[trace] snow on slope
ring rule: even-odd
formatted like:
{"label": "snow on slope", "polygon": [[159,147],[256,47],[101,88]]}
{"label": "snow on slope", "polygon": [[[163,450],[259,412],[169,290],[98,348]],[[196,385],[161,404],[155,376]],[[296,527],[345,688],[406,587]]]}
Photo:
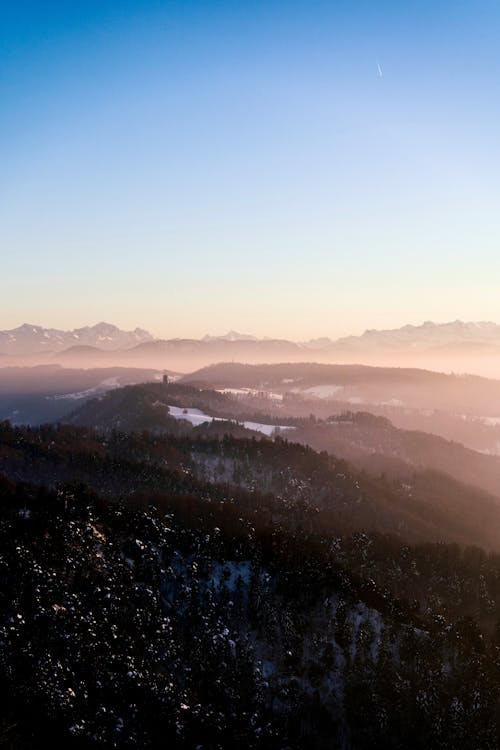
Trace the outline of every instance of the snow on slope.
{"label": "snow on slope", "polygon": [[[185,408],[173,406],[168,406],[170,415],[177,419],[183,419],[191,423],[193,426],[214,421],[230,421],[237,422],[237,420],[228,420],[218,417],[213,417],[196,408]],[[276,430],[289,430],[295,428],[288,426],[284,426],[272,425],[248,421],[238,422],[248,429],[260,432],[270,437]]]}

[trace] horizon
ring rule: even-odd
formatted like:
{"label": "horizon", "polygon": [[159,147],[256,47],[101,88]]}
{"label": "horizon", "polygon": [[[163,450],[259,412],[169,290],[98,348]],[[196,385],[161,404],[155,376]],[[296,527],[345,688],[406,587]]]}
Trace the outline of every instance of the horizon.
{"label": "horizon", "polygon": [[52,326],[26,321],[19,323],[11,328],[1,328],[0,332],[10,332],[24,327],[67,332],[85,329],[92,329],[104,325],[113,327],[123,332],[132,333],[136,331],[141,331],[150,335],[156,340],[168,339],[177,340],[189,339],[198,340],[209,338],[217,339],[226,337],[232,334],[242,337],[250,337],[257,340],[286,340],[296,343],[306,343],[322,339],[330,339],[333,343],[338,339],[350,337],[360,337],[367,333],[375,332],[382,333],[393,332],[408,328],[423,329],[427,326],[437,328],[454,325],[473,326],[500,326],[500,324],[492,320],[462,320],[458,319],[453,320],[441,321],[424,320],[419,323],[406,323],[397,327],[384,329],[380,328],[367,327],[358,332],[348,332],[340,336],[334,337],[330,335],[315,336],[305,339],[295,339],[284,336],[266,334],[259,336],[252,331],[241,331],[231,327],[224,332],[215,333],[208,331],[201,336],[175,335],[166,336],[156,335],[156,332],[142,325],[135,325],[128,329],[108,320],[100,320],[95,323],[86,323],[70,328],[64,328],[58,325]]}
{"label": "horizon", "polygon": [[103,2],[44,5],[33,2],[16,3],[4,11],[0,40],[3,58],[0,104],[5,115],[0,126],[0,217],[3,229],[3,273],[0,285],[7,328],[26,318],[74,329],[90,317],[114,320],[124,329],[138,321],[167,339],[180,325],[188,338],[231,328],[296,340],[361,332],[368,328],[389,329],[424,320],[500,320],[496,279],[500,271],[496,211],[500,196],[497,136],[500,106],[490,92],[497,87],[500,62],[497,38],[500,10],[487,0],[475,4],[423,3],[417,8],[393,4],[300,2],[254,3],[251,9],[225,3]]}

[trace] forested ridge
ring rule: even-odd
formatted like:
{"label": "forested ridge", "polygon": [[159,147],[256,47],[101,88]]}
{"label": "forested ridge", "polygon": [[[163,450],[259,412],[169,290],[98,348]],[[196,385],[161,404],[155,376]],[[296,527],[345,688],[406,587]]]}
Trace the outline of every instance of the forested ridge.
{"label": "forested ridge", "polygon": [[[500,690],[500,556],[475,546],[443,542],[416,543],[389,525],[390,513],[379,515],[379,497],[393,495],[394,508],[404,500],[399,488],[355,472],[349,464],[282,439],[235,438],[233,435],[159,435],[154,433],[104,433],[74,426],[46,426],[37,430],[0,425],[2,628],[0,636],[2,682],[9,698],[3,703],[1,741],[5,747],[38,747],[45,739],[68,747],[250,748],[499,747],[500,724],[497,722]],[[360,497],[377,510],[373,517],[388,519],[387,529],[371,527]]]}

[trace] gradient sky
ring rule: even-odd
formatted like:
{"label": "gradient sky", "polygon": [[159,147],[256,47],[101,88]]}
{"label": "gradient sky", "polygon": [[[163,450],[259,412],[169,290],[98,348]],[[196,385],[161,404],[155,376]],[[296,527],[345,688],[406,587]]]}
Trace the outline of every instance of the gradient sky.
{"label": "gradient sky", "polygon": [[299,338],[357,333],[365,329],[456,319],[500,321],[500,6],[497,0],[342,1],[154,2],[147,0],[66,0],[59,2],[0,0],[0,329],[26,322],[66,328],[107,320],[128,328],[140,325],[161,336],[197,336],[233,328],[254,334]]}

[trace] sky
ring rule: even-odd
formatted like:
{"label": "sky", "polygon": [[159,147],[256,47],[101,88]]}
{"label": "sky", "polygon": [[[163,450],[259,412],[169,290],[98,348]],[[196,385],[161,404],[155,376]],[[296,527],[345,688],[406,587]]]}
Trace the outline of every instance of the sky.
{"label": "sky", "polygon": [[432,320],[500,320],[500,44],[500,6],[496,0],[433,0],[227,1],[74,0],[61,2],[0,1],[0,330],[26,322],[70,329],[104,320],[127,328],[144,327],[161,337],[216,335],[232,329],[254,334],[301,339],[335,336]]}

